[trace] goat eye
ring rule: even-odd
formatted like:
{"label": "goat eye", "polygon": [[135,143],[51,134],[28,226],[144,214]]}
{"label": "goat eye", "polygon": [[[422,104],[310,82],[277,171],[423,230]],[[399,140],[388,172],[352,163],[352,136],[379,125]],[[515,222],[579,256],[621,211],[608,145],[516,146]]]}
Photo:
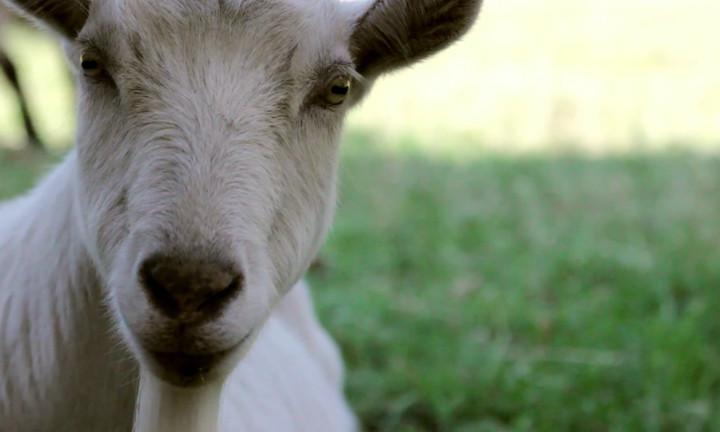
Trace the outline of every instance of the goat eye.
{"label": "goat eye", "polygon": [[350,93],[351,85],[351,80],[346,77],[341,77],[335,79],[331,82],[329,87],[325,98],[328,104],[333,105],[338,105],[342,104]]}
{"label": "goat eye", "polygon": [[81,58],[80,63],[82,69],[85,76],[90,77],[96,77],[101,74],[103,69],[99,60],[95,55],[88,54],[84,54]]}

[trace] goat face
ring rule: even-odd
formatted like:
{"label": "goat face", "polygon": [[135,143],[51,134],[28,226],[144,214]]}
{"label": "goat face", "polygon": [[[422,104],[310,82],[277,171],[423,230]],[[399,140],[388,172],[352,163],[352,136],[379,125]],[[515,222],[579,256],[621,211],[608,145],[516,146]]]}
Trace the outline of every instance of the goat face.
{"label": "goat face", "polygon": [[79,82],[78,191],[79,220],[86,245],[105,284],[109,301],[125,340],[143,365],[165,380],[180,385],[193,385],[224,374],[249,347],[275,304],[302,275],[321,244],[334,210],[339,133],[346,110],[358,101],[379,74],[428,55],[462,35],[479,11],[480,0],[400,0],[341,2],[334,0],[169,0],[155,3],[144,0],[15,0],[16,4],[62,34]]}

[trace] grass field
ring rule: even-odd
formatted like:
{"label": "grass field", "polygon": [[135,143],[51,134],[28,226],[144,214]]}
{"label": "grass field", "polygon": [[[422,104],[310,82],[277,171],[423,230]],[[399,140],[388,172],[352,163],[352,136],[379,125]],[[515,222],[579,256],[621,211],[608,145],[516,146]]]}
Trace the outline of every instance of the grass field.
{"label": "grass field", "polygon": [[[639,0],[592,2],[565,0],[488,0],[482,22],[464,43],[433,60],[382,81],[368,102],[351,117],[343,154],[342,200],[334,230],[322,254],[326,266],[311,275],[320,316],[342,346],[348,369],[348,393],[367,430],[387,432],[431,431],[466,432],[499,431],[720,431],[720,153],[720,26],[720,4],[715,0]],[[12,28],[6,41],[22,65],[45,136],[58,149],[67,148],[72,136],[71,94],[54,48],[46,40],[22,28]],[[0,200],[26,190],[49,163],[45,160],[0,149]],[[0,141],[16,147],[21,135],[12,120],[12,109],[0,84]]]}
{"label": "grass field", "polygon": [[499,156],[459,160],[426,157],[421,153],[400,154],[375,148],[365,137],[353,136],[345,155],[344,197],[334,234],[324,252],[331,266],[325,275],[314,277],[321,313],[343,346],[350,370],[350,394],[370,430],[517,431],[720,431],[720,158],[671,153],[592,159],[572,156],[511,158]]}

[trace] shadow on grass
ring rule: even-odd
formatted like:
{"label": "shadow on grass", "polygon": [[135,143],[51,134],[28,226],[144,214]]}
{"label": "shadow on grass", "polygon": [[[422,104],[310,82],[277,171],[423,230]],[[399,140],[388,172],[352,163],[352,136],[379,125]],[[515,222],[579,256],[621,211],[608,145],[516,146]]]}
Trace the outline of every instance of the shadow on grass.
{"label": "shadow on grass", "polygon": [[[536,157],[440,157],[413,151],[410,143],[401,150],[385,150],[373,135],[355,131],[347,136],[343,158],[342,199],[336,223],[323,254],[323,270],[311,276],[320,315],[341,345],[347,363],[349,396],[368,431],[470,431],[513,430],[561,431],[650,430],[718,430],[720,420],[720,158],[678,153],[651,154],[594,159],[577,156]],[[28,188],[46,162],[0,153],[0,197],[8,197]]]}

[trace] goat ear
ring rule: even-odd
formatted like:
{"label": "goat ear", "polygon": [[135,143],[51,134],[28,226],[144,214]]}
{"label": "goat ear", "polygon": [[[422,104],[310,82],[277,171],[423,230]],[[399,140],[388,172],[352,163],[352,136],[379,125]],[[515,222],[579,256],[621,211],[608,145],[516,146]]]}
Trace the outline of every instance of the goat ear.
{"label": "goat ear", "polygon": [[468,31],[479,14],[482,0],[372,0],[370,6],[357,22],[350,41],[351,52],[359,72],[369,78],[373,78],[385,72],[408,65],[429,56],[453,43]]}
{"label": "goat ear", "polygon": [[27,16],[34,21],[37,21],[49,27],[63,36],[70,38],[75,38],[84,25],[87,18],[90,5],[90,0],[5,0],[12,6],[19,10],[21,14]]}

